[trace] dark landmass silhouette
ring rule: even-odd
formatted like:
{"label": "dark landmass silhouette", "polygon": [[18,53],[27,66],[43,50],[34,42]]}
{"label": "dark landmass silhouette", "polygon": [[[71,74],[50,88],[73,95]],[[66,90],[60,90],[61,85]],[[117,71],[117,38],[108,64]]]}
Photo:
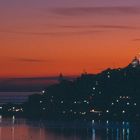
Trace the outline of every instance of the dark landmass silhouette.
{"label": "dark landmass silhouette", "polygon": [[98,74],[89,74],[85,72],[81,76],[74,80],[67,80],[61,73],[59,79],[59,83],[54,84],[49,86],[41,92],[43,94],[38,94],[30,95],[27,102],[17,105],[12,103],[1,105],[0,109],[0,113],[5,116],[12,116],[12,115],[28,117],[33,118],[38,118],[58,120],[65,119],[67,120],[72,119],[84,119],[88,120],[99,119],[114,119],[118,120],[123,119],[129,119],[140,120],[140,63],[138,58],[134,58],[131,63],[127,66],[123,68],[113,69],[107,69]]}

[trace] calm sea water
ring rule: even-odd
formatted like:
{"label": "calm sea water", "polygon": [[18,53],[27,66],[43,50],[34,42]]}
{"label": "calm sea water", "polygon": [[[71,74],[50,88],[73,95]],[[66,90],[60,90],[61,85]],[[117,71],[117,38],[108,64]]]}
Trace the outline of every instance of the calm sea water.
{"label": "calm sea water", "polygon": [[7,103],[22,103],[28,100],[28,96],[34,94],[41,94],[41,92],[0,92],[0,104]]}
{"label": "calm sea water", "polygon": [[59,121],[59,122],[39,121],[33,121],[22,119],[17,119],[13,118],[9,118],[5,119],[6,118],[0,118],[0,140],[140,140],[140,128],[138,123],[122,122],[111,122],[107,121],[105,122],[95,121],[89,122],[81,121],[65,122]]}

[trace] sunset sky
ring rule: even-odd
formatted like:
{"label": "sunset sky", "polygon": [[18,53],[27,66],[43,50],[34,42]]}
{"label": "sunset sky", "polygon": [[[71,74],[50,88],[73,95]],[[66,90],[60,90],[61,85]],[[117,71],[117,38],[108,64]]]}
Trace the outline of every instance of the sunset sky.
{"label": "sunset sky", "polygon": [[65,75],[78,75],[85,70],[89,73],[97,73],[109,67],[114,68],[126,66],[134,56],[140,54],[140,0],[75,0],[1,0],[0,3],[0,78],[17,77],[23,77],[56,76],[61,72]]}

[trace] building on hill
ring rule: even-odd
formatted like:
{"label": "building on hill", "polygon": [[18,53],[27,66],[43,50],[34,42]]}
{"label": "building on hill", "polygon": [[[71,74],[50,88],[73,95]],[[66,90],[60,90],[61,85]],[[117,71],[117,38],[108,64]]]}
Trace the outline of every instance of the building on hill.
{"label": "building on hill", "polygon": [[131,66],[135,68],[135,67],[140,66],[140,60],[136,57],[132,60],[131,65]]}

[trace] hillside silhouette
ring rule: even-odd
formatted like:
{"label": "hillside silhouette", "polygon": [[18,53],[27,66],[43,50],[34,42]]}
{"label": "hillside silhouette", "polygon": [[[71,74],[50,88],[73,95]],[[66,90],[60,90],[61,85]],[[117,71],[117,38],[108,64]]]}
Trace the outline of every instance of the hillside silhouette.
{"label": "hillside silhouette", "polygon": [[[21,113],[29,117],[41,117],[49,119],[91,119],[108,118],[112,119],[113,118],[119,119],[124,118],[132,118],[139,119],[140,115],[140,101],[139,103],[140,97],[140,64],[139,59],[135,57],[129,65],[123,68],[113,69],[107,69],[98,74],[92,74],[84,73],[79,77],[72,81],[68,80],[60,73],[59,82],[48,87],[43,91],[41,95],[39,94],[35,94],[30,96],[27,102],[21,105],[23,109]],[[7,114],[21,114],[12,109],[8,113],[7,109],[12,107],[7,105],[3,105],[7,107],[6,108],[3,112],[3,113],[7,112]]]}

